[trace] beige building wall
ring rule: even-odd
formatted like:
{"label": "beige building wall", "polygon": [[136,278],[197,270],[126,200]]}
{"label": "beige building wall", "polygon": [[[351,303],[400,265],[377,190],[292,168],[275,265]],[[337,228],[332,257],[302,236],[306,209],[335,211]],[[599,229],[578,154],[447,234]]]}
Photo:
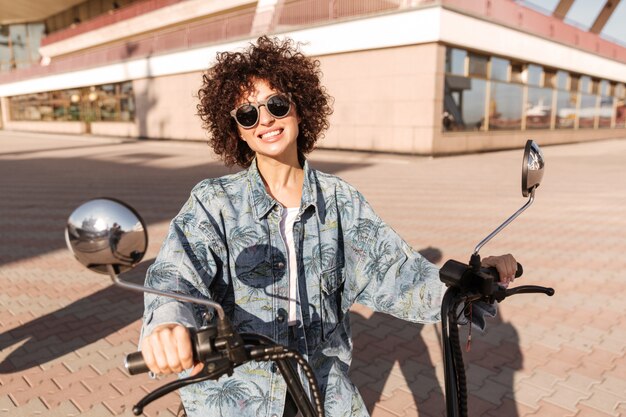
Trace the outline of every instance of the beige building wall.
{"label": "beige building wall", "polygon": [[201,119],[196,116],[197,92],[202,82],[202,74],[198,72],[159,77],[142,79],[133,81],[133,88],[135,96],[136,110],[135,122],[137,135],[144,138],[169,139],[205,140],[206,136],[201,127]]}
{"label": "beige building wall", "polygon": [[435,131],[435,138],[433,155],[441,155],[465,153],[522,148],[528,139],[532,139],[541,145],[561,144],[617,138],[626,139],[626,129],[610,129],[584,129],[576,130],[568,129],[554,130],[500,131],[478,132],[457,132],[443,134]]}
{"label": "beige building wall", "polygon": [[8,102],[7,98],[3,97],[0,97],[0,129],[3,129],[5,120],[8,120]]}
{"label": "beige building wall", "polygon": [[[432,146],[432,135],[435,113],[432,104],[437,93],[434,81],[438,50],[435,43],[429,44],[346,53],[319,57],[323,74],[323,83],[334,100],[334,113],[330,119],[330,129],[318,146],[327,148],[368,150],[407,153],[430,153]],[[202,81],[201,71],[185,74],[137,80],[133,82],[137,110],[135,126],[138,136],[157,139],[175,139],[206,140],[206,135],[196,114],[197,93]],[[93,125],[91,132],[104,135],[118,135],[121,129],[112,126],[108,131],[102,122],[102,127]]]}
{"label": "beige building wall", "polygon": [[90,127],[91,134],[99,136],[111,136],[135,138],[139,136],[138,127],[138,123],[134,122],[91,122]]}
{"label": "beige building wall", "polygon": [[435,78],[440,51],[436,43],[353,52],[319,57],[324,76],[323,83],[334,98],[334,113],[330,119],[330,128],[324,140],[319,143],[320,147],[332,148],[427,154],[432,151],[433,129],[439,111],[432,106],[441,88]]}
{"label": "beige building wall", "polygon": [[78,135],[86,133],[86,128],[85,123],[76,121],[62,122],[32,121],[10,121],[5,119],[4,130],[39,132],[46,133],[74,134]]}

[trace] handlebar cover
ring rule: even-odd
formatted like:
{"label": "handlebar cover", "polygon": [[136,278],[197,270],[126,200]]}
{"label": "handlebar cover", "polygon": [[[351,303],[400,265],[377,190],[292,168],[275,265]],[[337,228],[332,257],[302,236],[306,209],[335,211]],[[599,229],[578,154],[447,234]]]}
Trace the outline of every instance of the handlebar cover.
{"label": "handlebar cover", "polygon": [[[491,296],[498,286],[494,284],[499,282],[500,278],[496,268],[492,267],[488,268],[480,267],[477,270],[467,264],[453,260],[449,260],[440,268],[440,280],[450,287],[456,287],[463,293],[472,293],[479,294],[483,296]],[[516,277],[522,276],[523,271],[522,266],[518,263],[517,266]],[[480,259],[473,256],[470,264],[475,261],[479,266]]]}
{"label": "handlebar cover", "polygon": [[[488,268],[481,268],[481,272],[483,272],[493,277],[495,282],[500,282],[500,277],[498,272],[496,268],[494,267],[490,267]],[[517,262],[517,269],[515,275],[516,278],[522,276],[523,272],[523,268],[521,264]]]}
{"label": "handlebar cover", "polygon": [[[211,354],[217,354],[214,344],[214,341],[217,335],[217,330],[215,326],[211,326],[198,330],[188,327],[192,344],[193,355],[194,363],[205,361]],[[145,363],[142,352],[138,351],[127,355],[125,359],[125,366],[130,375],[135,375],[151,371],[150,370]]]}

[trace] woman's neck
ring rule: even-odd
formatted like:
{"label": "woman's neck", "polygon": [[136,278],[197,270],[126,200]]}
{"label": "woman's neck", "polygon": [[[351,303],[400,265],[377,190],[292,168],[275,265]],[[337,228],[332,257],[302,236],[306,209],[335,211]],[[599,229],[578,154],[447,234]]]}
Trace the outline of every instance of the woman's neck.
{"label": "woman's neck", "polygon": [[257,167],[269,194],[276,200],[286,207],[299,207],[302,195],[302,188],[304,180],[304,172],[297,159],[288,161],[280,161],[275,159],[257,156]]}

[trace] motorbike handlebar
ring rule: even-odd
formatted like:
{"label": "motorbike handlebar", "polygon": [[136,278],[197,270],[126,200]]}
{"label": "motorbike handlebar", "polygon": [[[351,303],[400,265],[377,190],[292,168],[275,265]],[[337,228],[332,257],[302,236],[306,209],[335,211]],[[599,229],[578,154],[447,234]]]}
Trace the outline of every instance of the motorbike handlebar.
{"label": "motorbike handlebar", "polygon": [[[217,351],[214,342],[217,336],[217,329],[212,326],[199,330],[188,328],[191,338],[194,363],[205,362],[213,355],[217,357],[223,357],[222,353]],[[145,362],[141,350],[127,355],[125,359],[125,366],[130,375],[135,375],[148,372],[150,371]]]}
{"label": "motorbike handlebar", "polygon": [[[494,277],[494,282],[500,282],[500,277],[498,272],[496,268],[494,267],[489,267],[487,268],[481,268],[481,271],[485,273]],[[515,274],[515,278],[517,278],[523,275],[523,268],[521,264],[517,262],[517,269]]]}

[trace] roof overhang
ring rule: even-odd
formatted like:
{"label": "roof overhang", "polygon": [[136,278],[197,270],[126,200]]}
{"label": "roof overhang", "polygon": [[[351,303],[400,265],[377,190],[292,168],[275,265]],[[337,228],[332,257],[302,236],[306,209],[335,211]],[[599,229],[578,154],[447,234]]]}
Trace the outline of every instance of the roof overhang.
{"label": "roof overhang", "polygon": [[32,22],[38,22],[83,2],[83,0],[0,0],[0,25],[17,23]]}

